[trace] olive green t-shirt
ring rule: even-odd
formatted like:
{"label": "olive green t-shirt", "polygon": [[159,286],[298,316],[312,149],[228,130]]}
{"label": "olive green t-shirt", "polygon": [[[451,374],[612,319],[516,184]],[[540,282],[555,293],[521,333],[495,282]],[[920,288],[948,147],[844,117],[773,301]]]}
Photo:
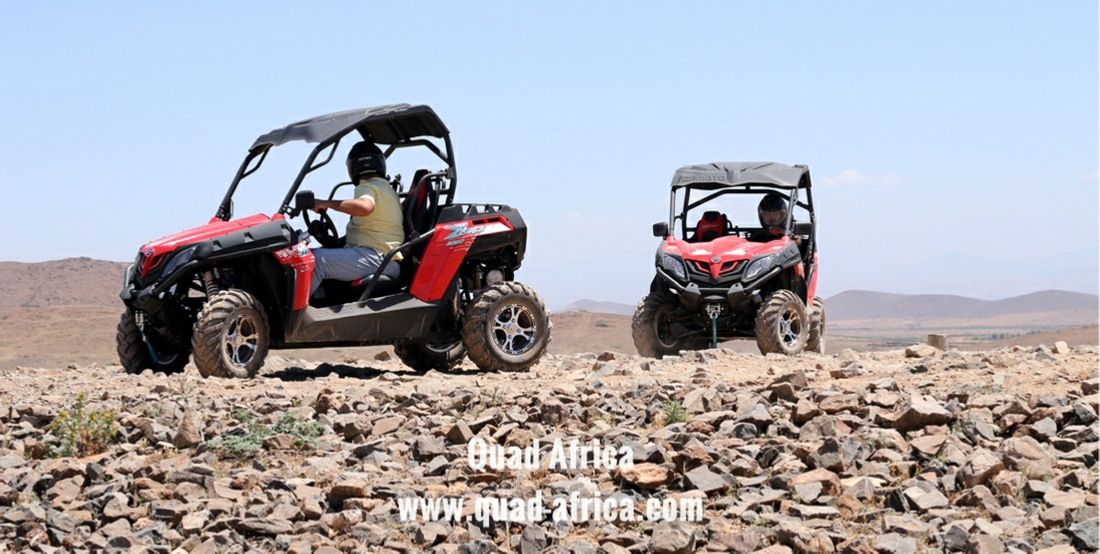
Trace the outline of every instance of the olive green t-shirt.
{"label": "olive green t-shirt", "polygon": [[[372,248],[384,256],[403,242],[404,238],[402,210],[399,197],[391,185],[384,179],[375,177],[357,184],[354,193],[355,198],[370,198],[374,204],[374,210],[368,216],[351,216],[347,226],[347,246]],[[393,258],[399,261],[402,257],[398,254]]]}

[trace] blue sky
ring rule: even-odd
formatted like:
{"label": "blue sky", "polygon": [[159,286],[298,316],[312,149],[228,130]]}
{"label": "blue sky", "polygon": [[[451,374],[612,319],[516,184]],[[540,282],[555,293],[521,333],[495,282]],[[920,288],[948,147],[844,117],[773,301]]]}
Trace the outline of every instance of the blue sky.
{"label": "blue sky", "polygon": [[[205,222],[212,214],[248,146],[260,133],[316,114],[405,101],[432,105],[452,131],[460,177],[459,200],[507,202],[520,209],[530,227],[528,257],[517,278],[536,287],[554,308],[582,298],[633,303],[643,295],[653,274],[651,224],[667,217],[668,180],[678,166],[713,161],[772,161],[809,164],[814,179],[822,263],[819,291],[826,296],[854,288],[904,293],[950,293],[993,299],[1052,288],[1098,292],[1098,3],[1069,1],[1050,3],[1022,2],[630,2],[431,2],[35,3],[0,3],[0,183],[6,202],[0,260],[32,262],[76,256],[129,261],[143,242]],[[290,150],[269,183],[257,184],[236,212],[272,212],[285,192],[301,152]]]}

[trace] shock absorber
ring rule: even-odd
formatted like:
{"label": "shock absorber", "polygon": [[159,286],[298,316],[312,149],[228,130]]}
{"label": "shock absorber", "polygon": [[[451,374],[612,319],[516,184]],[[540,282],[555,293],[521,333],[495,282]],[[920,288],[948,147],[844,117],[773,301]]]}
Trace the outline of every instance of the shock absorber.
{"label": "shock absorber", "polygon": [[210,299],[219,292],[218,284],[212,269],[207,269],[202,274],[202,278],[207,298]]}

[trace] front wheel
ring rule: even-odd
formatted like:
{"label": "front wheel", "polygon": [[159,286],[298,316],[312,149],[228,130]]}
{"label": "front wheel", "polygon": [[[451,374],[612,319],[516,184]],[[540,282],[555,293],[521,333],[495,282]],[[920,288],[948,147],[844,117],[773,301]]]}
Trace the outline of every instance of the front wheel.
{"label": "front wheel", "polygon": [[449,370],[459,365],[466,356],[467,350],[462,341],[451,343],[414,343],[394,345],[394,351],[398,358],[406,365],[417,371],[425,372],[431,370],[444,371]]}
{"label": "front wheel", "polygon": [[778,290],[769,294],[757,313],[755,325],[755,333],[758,346],[762,354],[776,353],[793,356],[803,352],[808,336],[805,305],[797,295],[788,290]]}
{"label": "front wheel", "polygon": [[548,311],[542,298],[531,288],[516,282],[504,282],[489,287],[476,297],[464,318],[461,334],[469,357],[478,368],[487,371],[525,371],[535,364],[545,351],[550,339],[551,323]]}
{"label": "front wheel", "polygon": [[[185,346],[174,351],[166,347],[154,347],[155,339],[148,342],[138,326],[136,317],[133,311],[127,309],[121,316],[116,335],[116,347],[120,362],[127,373],[136,374],[148,369],[169,374],[182,372],[188,361],[189,352]],[[160,338],[154,334],[153,338]]]}
{"label": "front wheel", "polygon": [[268,323],[261,303],[249,293],[239,290],[226,290],[216,294],[209,299],[197,319],[192,340],[195,363],[202,377],[249,378],[257,375],[267,353],[270,339]]}
{"label": "front wheel", "polygon": [[632,320],[632,337],[636,348],[641,356],[653,358],[676,355],[683,350],[709,349],[709,341],[694,336],[674,337],[671,332],[669,315],[680,306],[675,296],[663,292],[651,292],[638,305]]}
{"label": "front wheel", "polygon": [[805,351],[814,352],[821,354],[825,354],[825,329],[826,325],[825,308],[823,300],[819,296],[815,296],[811,313],[807,341]]}

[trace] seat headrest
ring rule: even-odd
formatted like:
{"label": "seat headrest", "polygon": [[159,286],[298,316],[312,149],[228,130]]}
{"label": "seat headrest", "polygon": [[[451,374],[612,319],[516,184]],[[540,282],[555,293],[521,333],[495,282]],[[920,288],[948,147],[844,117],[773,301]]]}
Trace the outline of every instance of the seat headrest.
{"label": "seat headrest", "polygon": [[721,213],[717,211],[707,211],[703,213],[703,220],[710,222],[717,221],[721,219]]}

